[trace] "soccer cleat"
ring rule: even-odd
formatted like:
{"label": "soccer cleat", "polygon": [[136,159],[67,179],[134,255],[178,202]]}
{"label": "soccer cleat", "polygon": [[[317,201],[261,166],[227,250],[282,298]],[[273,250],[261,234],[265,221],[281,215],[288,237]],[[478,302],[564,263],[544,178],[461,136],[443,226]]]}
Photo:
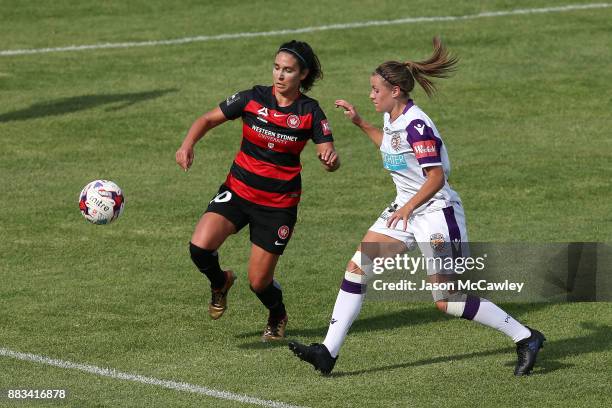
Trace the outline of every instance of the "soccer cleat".
{"label": "soccer cleat", "polygon": [[224,272],[226,275],[226,282],[224,286],[220,289],[213,289],[212,292],[211,302],[209,304],[209,314],[212,319],[215,320],[219,319],[223,314],[227,308],[227,295],[229,290],[233,284],[237,277],[233,271],[229,270]]}
{"label": "soccer cleat", "polygon": [[546,339],[542,333],[534,329],[527,327],[531,332],[531,336],[517,342],[517,354],[518,358],[514,374],[516,376],[521,376],[530,374],[534,366],[538,352],[543,346],[543,344]]}
{"label": "soccer cleat", "polygon": [[283,340],[285,339],[285,334],[286,326],[288,321],[288,317],[285,313],[285,317],[279,319],[270,317],[268,318],[268,322],[265,328],[261,338],[263,342]]}
{"label": "soccer cleat", "polygon": [[293,341],[288,344],[290,350],[300,359],[313,365],[316,370],[326,375],[330,374],[334,367],[337,359],[332,357],[325,345],[317,343],[313,343],[309,346]]}

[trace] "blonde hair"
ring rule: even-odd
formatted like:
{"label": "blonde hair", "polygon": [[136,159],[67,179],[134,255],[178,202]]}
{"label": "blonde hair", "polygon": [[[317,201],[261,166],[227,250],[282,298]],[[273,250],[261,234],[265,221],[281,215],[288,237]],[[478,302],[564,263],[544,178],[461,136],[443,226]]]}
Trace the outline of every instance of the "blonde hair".
{"label": "blonde hair", "polygon": [[441,78],[448,78],[456,68],[459,59],[455,56],[449,55],[448,51],[443,45],[438,37],[433,37],[433,53],[427,60],[417,62],[408,60],[404,62],[392,61],[388,61],[383,63],[377,67],[373,74],[377,74],[393,86],[399,86],[401,91],[408,96],[414,88],[416,80],[430,98],[436,91],[435,84],[431,81],[430,77]]}

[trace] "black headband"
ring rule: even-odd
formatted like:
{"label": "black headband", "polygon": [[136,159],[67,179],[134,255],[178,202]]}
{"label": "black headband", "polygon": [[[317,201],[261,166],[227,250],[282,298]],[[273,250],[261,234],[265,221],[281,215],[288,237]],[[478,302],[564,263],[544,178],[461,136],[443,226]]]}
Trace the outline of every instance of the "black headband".
{"label": "black headband", "polygon": [[384,74],[380,68],[376,68],[375,71],[375,73],[379,75],[390,84],[395,86]]}
{"label": "black headband", "polygon": [[294,55],[300,59],[303,63],[306,68],[309,68],[309,65],[303,57],[296,51],[292,49],[286,48],[280,48],[278,52],[283,51],[288,52]]}

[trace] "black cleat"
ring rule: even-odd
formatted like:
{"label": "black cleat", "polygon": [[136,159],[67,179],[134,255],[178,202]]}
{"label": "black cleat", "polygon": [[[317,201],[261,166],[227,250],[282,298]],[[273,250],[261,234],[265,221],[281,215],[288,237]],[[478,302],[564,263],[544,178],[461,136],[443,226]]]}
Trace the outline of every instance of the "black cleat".
{"label": "black cleat", "polygon": [[531,332],[530,337],[522,340],[517,343],[517,353],[518,359],[514,374],[516,376],[530,375],[535,363],[537,355],[540,349],[543,348],[543,344],[546,339],[542,333],[534,329],[527,327]]}
{"label": "black cleat", "polygon": [[338,358],[333,358],[325,345],[317,343],[313,343],[309,346],[304,345],[294,341],[288,342],[288,345],[290,350],[298,357],[302,360],[307,362],[313,365],[315,369],[323,374],[327,375],[331,373]]}

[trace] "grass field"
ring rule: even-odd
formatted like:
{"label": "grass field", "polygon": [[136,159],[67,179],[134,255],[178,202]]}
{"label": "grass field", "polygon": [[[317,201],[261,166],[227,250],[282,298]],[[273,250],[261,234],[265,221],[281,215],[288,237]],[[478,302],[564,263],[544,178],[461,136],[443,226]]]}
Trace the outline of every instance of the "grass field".
{"label": "grass field", "polygon": [[[205,313],[210,290],[189,259],[187,243],[196,221],[226,175],[241,139],[238,121],[213,130],[198,146],[193,170],[184,174],[174,162],[174,154],[193,119],[236,91],[271,82],[272,56],[280,43],[297,37],[312,44],[322,61],[325,78],[311,92],[328,115],[343,165],[337,173],[325,173],[317,162],[312,144],[302,153],[304,189],[296,232],[277,269],[290,317],[288,336],[306,343],[323,339],[345,265],[363,234],[394,195],[394,186],[382,167],[377,149],[333,107],[337,97],[351,100],[369,121],[381,123],[368,100],[370,71],[385,60],[427,57],[437,33],[462,60],[456,77],[439,83],[440,95],[429,101],[419,89],[413,97],[434,120],[448,147],[453,168],[452,183],[464,201],[471,241],[526,242],[612,241],[612,100],[609,88],[612,81],[612,8],[593,9],[377,26],[157,46],[0,56],[0,323],[0,348],[102,367],[302,406],[604,406],[611,403],[612,357],[612,306],[608,303],[504,305],[511,314],[546,333],[548,341],[532,377],[513,378],[514,347],[503,335],[478,325],[443,316],[430,304],[367,302],[342,351],[333,376],[324,378],[293,357],[284,344],[261,344],[258,339],[265,322],[265,310],[249,290],[246,277],[248,231],[229,239],[220,252],[221,264],[240,274],[226,316],[213,323]],[[182,1],[31,2],[0,0],[0,50],[8,50],[170,39],[203,35],[266,31],[408,17],[461,16],[485,12],[586,3],[578,1],[399,1],[311,2],[304,11],[297,2]],[[64,388],[70,392],[66,402],[20,401],[16,406],[140,407],[145,406],[216,407],[244,406],[239,402],[130,382],[0,356],[0,388]],[[87,224],[78,211],[77,196],[84,184],[98,178],[114,179],[126,193],[125,213],[116,224],[100,227]],[[0,396],[0,407],[14,403]]]}

